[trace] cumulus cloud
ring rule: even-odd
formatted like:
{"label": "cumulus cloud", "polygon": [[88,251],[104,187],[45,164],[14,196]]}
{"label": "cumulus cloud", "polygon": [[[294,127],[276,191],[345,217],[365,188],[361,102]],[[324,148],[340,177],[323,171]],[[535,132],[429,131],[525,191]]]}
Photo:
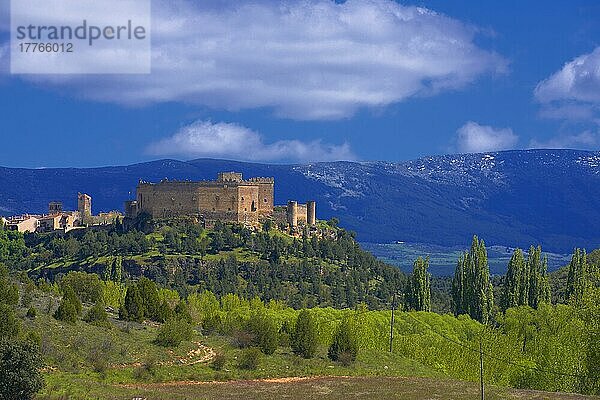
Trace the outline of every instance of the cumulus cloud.
{"label": "cumulus cloud", "polygon": [[401,5],[392,0],[349,0],[340,4],[330,0],[229,2],[219,1],[200,2],[155,0],[153,4],[152,41],[152,73],[148,75],[27,76],[39,83],[53,85],[89,99],[131,105],[140,105],[173,101],[233,111],[242,109],[269,108],[279,116],[306,120],[343,118],[350,116],[361,107],[382,107],[415,96],[431,95],[442,90],[458,89],[472,82],[483,74],[501,72],[506,69],[507,61],[496,53],[478,47],[475,43],[478,30],[457,20],[424,8]]}
{"label": "cumulus cloud", "polygon": [[535,95],[538,100],[543,103],[547,103],[555,101],[570,100],[581,102],[596,103],[600,103],[600,47],[597,47],[592,53],[586,54],[578,57],[564,65],[562,69],[538,84],[535,90]]}
{"label": "cumulus cloud", "polygon": [[543,118],[563,120],[572,123],[586,123],[600,126],[600,46],[590,53],[580,56],[565,64],[563,68],[538,84],[534,92],[535,98],[543,105],[539,115]]}
{"label": "cumulus cloud", "polygon": [[182,128],[172,136],[151,144],[147,148],[147,153],[156,156],[208,157],[232,159],[248,161],[306,162],[311,161],[325,161],[352,160],[356,158],[347,143],[336,145],[324,143],[319,140],[307,142],[296,140],[282,140],[271,143],[265,143],[263,137],[258,133],[238,124],[221,122],[215,123],[208,121],[197,121]]}
{"label": "cumulus cloud", "polygon": [[582,150],[598,148],[600,145],[600,134],[589,131],[585,131],[578,134],[564,135],[554,137],[547,140],[538,140],[534,139],[530,142],[529,147],[532,148],[559,149],[582,149]]}
{"label": "cumulus cloud", "polygon": [[470,120],[457,130],[457,137],[456,142],[458,151],[466,153],[473,153],[495,151],[514,149],[517,144],[519,139],[510,128],[496,128],[489,126],[481,125]]}

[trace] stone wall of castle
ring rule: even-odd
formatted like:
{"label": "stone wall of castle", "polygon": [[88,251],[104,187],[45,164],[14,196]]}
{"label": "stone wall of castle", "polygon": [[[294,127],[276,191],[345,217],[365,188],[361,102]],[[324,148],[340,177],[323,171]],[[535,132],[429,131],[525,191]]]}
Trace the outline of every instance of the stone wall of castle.
{"label": "stone wall of castle", "polygon": [[152,183],[140,182],[137,189],[137,210],[148,213],[154,218],[166,218],[182,216],[197,216],[202,217],[206,220],[217,220],[255,224],[259,222],[259,218],[271,215],[273,211],[274,180],[270,178],[257,178],[247,181],[242,180],[240,173],[220,173],[217,181],[201,181],[197,182],[183,181],[162,181],[158,183]]}

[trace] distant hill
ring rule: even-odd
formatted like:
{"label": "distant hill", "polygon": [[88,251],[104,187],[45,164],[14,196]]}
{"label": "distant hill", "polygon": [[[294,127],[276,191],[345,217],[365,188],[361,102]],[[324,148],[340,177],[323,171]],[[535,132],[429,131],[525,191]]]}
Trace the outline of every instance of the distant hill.
{"label": "distant hill", "polygon": [[283,204],[289,199],[317,200],[317,218],[338,217],[345,228],[356,231],[360,241],[381,242],[401,241],[445,245],[468,245],[472,234],[479,234],[489,244],[520,246],[538,243],[551,252],[570,252],[574,246],[600,248],[600,152],[565,150],[525,150],[476,154],[435,156],[406,162],[331,162],[300,165],[271,165],[207,159],[188,161],[162,160],[125,166],[79,169],[26,169],[0,168],[0,214],[7,215],[28,212],[44,212],[50,200],[63,201],[66,208],[75,208],[77,191],[92,194],[94,211],[121,209],[124,200],[134,197],[137,180],[157,181],[163,178],[176,179],[214,179],[219,171],[229,170],[242,171],[246,177],[273,176],[276,180],[276,203]]}

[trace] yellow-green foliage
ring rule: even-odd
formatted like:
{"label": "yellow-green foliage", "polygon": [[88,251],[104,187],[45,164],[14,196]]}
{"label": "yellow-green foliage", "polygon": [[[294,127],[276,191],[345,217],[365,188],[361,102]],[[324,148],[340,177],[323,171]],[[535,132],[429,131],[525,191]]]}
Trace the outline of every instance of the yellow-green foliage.
{"label": "yellow-green foliage", "polygon": [[101,281],[102,290],[103,294],[103,301],[106,306],[110,306],[114,309],[119,309],[119,307],[123,305],[126,292],[126,287],[124,284],[111,281]]}

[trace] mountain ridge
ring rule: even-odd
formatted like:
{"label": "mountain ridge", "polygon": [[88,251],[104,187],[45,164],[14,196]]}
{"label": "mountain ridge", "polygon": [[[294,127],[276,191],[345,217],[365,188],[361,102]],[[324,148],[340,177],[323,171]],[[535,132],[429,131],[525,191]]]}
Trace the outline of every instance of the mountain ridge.
{"label": "mountain ridge", "polygon": [[7,215],[28,212],[44,212],[50,200],[64,201],[65,208],[75,208],[76,192],[86,192],[92,195],[94,210],[122,209],[124,200],[134,197],[138,180],[157,181],[161,179],[214,179],[220,170],[237,170],[247,176],[274,176],[276,180],[276,204],[284,204],[288,199],[317,200],[317,216],[325,220],[336,215],[344,227],[356,231],[360,241],[379,242],[403,241],[447,245],[468,244],[471,234],[478,234],[491,244],[522,246],[539,243],[553,251],[569,252],[575,246],[600,247],[600,170],[600,152],[573,150],[515,150],[498,152],[433,156],[403,162],[363,161],[320,162],[303,164],[265,164],[213,159],[198,159],[187,161],[165,159],[127,165],[86,168],[56,168],[34,169],[0,167],[0,215]]}

